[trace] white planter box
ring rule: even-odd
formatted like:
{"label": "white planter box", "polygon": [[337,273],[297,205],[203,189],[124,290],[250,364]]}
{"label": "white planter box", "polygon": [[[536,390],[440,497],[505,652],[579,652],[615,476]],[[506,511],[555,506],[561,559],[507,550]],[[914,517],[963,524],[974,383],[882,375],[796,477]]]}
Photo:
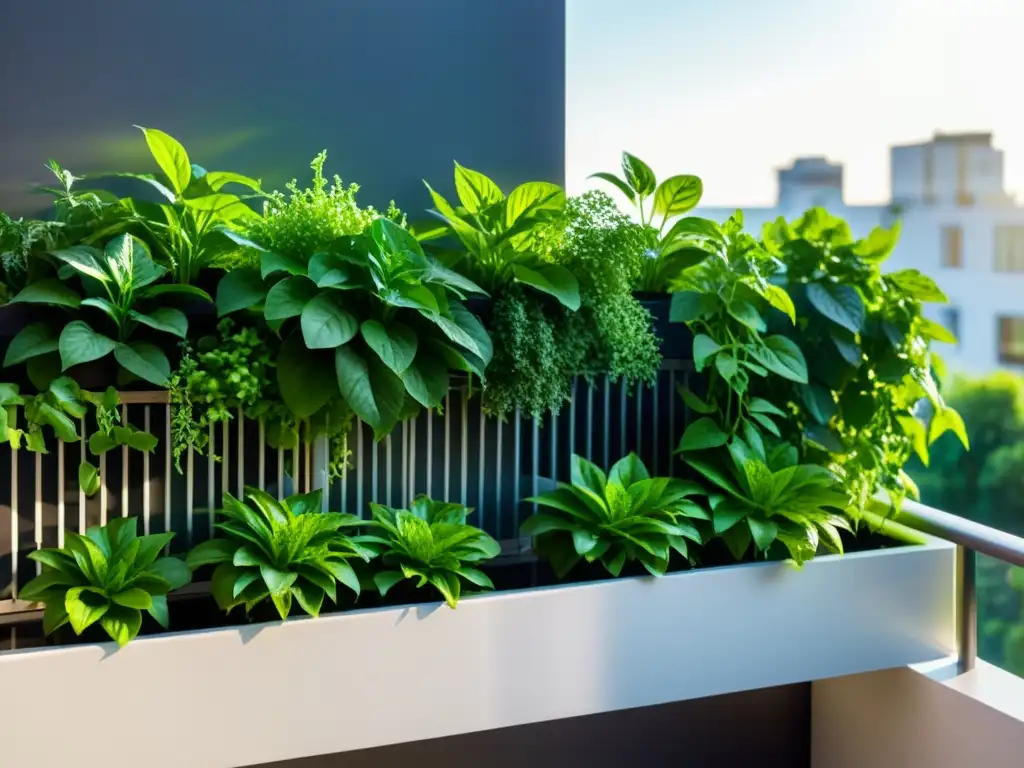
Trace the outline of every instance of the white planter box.
{"label": "white planter box", "polygon": [[456,611],[436,606],[368,610],[250,627],[141,638],[118,652],[112,644],[22,651],[0,656],[0,686],[9,714],[0,719],[0,763],[21,768],[68,766],[75,768],[220,768],[353,750],[825,678],[927,661],[949,654],[954,638],[954,547],[932,539],[928,545],[817,558],[800,572],[784,564],[768,563],[683,572],[658,579],[639,578],[485,595],[464,600]]}

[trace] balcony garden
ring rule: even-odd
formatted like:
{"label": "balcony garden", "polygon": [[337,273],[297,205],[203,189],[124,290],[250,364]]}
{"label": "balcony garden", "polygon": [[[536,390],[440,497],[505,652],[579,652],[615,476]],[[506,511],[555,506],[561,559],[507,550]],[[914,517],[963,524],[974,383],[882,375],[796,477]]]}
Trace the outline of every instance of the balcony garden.
{"label": "balcony garden", "polygon": [[[935,282],[915,270],[884,271],[899,227],[855,240],[844,222],[819,209],[748,234],[740,210],[724,223],[695,216],[703,182],[690,174],[662,178],[628,152],[618,172],[594,174],[606,189],[572,197],[546,180],[502,190],[484,173],[454,164],[454,180],[426,180],[422,211],[361,206],[357,187],[325,176],[326,155],[313,159],[311,184],[271,192],[241,173],[204,169],[166,132],[141,128],[154,167],[119,176],[138,190],[119,197],[51,161],[53,216],[43,221],[0,217],[0,439],[10,454],[12,546],[17,543],[20,470],[49,452],[59,453],[60,529],[10,554],[11,605],[40,612],[45,646],[0,657],[12,689],[25,701],[41,668],[116,696],[146,676],[155,691],[178,690],[191,669],[208,671],[214,695],[191,710],[198,729],[218,724],[217,696],[260,676],[285,700],[346,676],[366,698],[347,726],[287,746],[272,734],[210,746],[207,763],[239,764],[365,747],[895,666],[935,657],[950,625],[952,548],[898,523],[901,502],[919,494],[903,467],[948,431],[967,444],[963,422],[940,396],[941,363],[929,345],[950,335],[922,313],[923,303],[946,300]],[[128,467],[160,463],[168,465],[164,530],[150,516],[152,483],[132,484]],[[449,484],[451,391],[462,393],[460,494]],[[376,451],[366,497],[363,431],[386,447],[387,499],[381,499]],[[411,681],[399,712],[372,679],[384,668]],[[188,526],[172,526],[171,473],[187,484]],[[163,428],[129,419],[131,403],[167,404]],[[205,470],[207,528],[193,524],[194,480]],[[453,685],[462,705],[426,719],[433,695]],[[392,439],[403,441],[400,500],[392,500]],[[63,515],[68,484],[81,499],[78,526]],[[467,402],[479,411],[479,441],[470,442]],[[686,374],[665,388],[666,361]],[[478,482],[477,511],[467,505],[466,486]],[[620,387],[621,411],[608,405],[611,383]],[[86,498],[100,496],[104,506],[94,521]],[[564,638],[577,650],[551,650],[551,637]],[[608,434],[622,431],[616,456]],[[108,495],[121,500],[108,518]]]}

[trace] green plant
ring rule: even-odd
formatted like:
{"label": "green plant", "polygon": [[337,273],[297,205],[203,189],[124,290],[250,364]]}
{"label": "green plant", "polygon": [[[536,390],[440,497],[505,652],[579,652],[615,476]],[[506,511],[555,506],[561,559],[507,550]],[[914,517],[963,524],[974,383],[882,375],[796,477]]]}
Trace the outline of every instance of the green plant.
{"label": "green plant", "polygon": [[[459,301],[465,294],[481,291],[475,284],[426,256],[417,240],[405,229],[386,218],[376,218],[366,234],[344,238],[305,261],[266,251],[261,256],[261,273],[237,269],[225,277],[217,289],[217,305],[221,315],[261,305],[265,322],[283,338],[277,362],[277,381],[283,401],[298,419],[307,419],[330,407],[339,394],[349,409],[371,426],[380,439],[414,406],[438,407],[447,391],[450,367],[482,376],[492,354],[491,341],[482,325]],[[336,376],[323,374],[334,369]]]}
{"label": "green plant", "polygon": [[[682,272],[706,259],[709,254],[700,246],[707,235],[708,220],[692,217],[682,218],[665,231],[670,219],[685,213],[696,207],[704,193],[701,178],[691,175],[678,175],[667,178],[659,184],[651,168],[638,158],[624,151],[621,163],[623,178],[607,172],[592,173],[591,178],[598,178],[613,184],[637,207],[641,226],[645,237],[646,253],[633,286],[638,291],[659,293],[667,291],[673,282]],[[653,196],[650,206],[645,212],[645,202]],[[661,216],[660,226],[654,226],[656,216]]]}
{"label": "green plant", "polygon": [[213,596],[221,608],[228,612],[240,604],[248,614],[253,607],[269,598],[283,620],[289,615],[294,599],[305,612],[312,616],[319,616],[325,597],[336,603],[338,582],[359,595],[360,582],[348,560],[370,558],[370,551],[359,544],[359,537],[350,538],[341,531],[362,523],[353,515],[320,512],[321,491],[289,497],[280,502],[258,488],[246,487],[245,494],[248,504],[225,493],[224,509],[217,511],[225,520],[215,525],[224,536],[197,545],[187,556],[188,567],[193,570],[205,565],[215,564],[211,586]]}
{"label": "green plant", "polygon": [[[938,362],[930,347],[931,341],[956,342],[950,333],[923,315],[923,302],[946,302],[946,298],[931,279],[912,269],[883,274],[880,267],[898,241],[899,225],[889,230],[877,228],[864,240],[854,240],[846,223],[820,209],[812,209],[792,224],[780,219],[764,228],[763,247],[786,266],[772,280],[787,291],[795,308],[797,324],[778,323],[779,315],[767,319],[801,348],[808,363],[808,382],[776,381],[767,397],[777,402],[788,400],[807,455],[817,456],[815,462],[826,463],[851,493],[858,512],[879,488],[887,492],[896,510],[906,494],[917,499],[918,489],[903,467],[914,453],[927,465],[929,446],[946,431],[954,432],[966,449],[968,442],[964,423],[958,413],[944,402],[932,373]],[[922,418],[918,404],[924,398],[931,404],[931,418]]]}
{"label": "green plant", "polygon": [[[260,217],[237,195],[222,191],[228,184],[236,184],[261,197],[260,181],[236,173],[223,171],[209,171],[192,163],[184,147],[173,137],[156,129],[135,126],[142,131],[152,156],[163,175],[162,179],[148,173],[97,174],[97,177],[119,176],[139,180],[156,190],[165,202],[154,204],[129,198],[118,201],[124,212],[123,219],[91,236],[92,242],[128,229],[145,240],[154,253],[167,262],[177,284],[188,284],[195,280],[202,268],[217,264],[231,266],[235,263],[229,255],[252,245],[237,230]],[[197,289],[196,294],[209,300],[208,296]]]}
{"label": "green plant", "polygon": [[549,559],[559,578],[563,578],[582,560],[591,563],[599,561],[612,576],[618,576],[627,562],[638,561],[654,576],[664,575],[668,567],[672,550],[691,560],[687,540],[700,544],[703,538],[693,520],[710,520],[709,513],[688,497],[702,492],[700,487],[692,482],[669,478],[652,478],[638,457],[632,453],[617,462],[606,475],[600,468],[578,455],[573,455],[571,484],[560,483],[557,490],[527,500],[551,510],[531,516],[521,525],[521,533],[535,537],[537,552]]}
{"label": "green plant", "polygon": [[494,589],[488,576],[474,565],[500,554],[500,545],[485,532],[464,522],[471,510],[459,504],[435,501],[422,495],[414,499],[408,510],[398,510],[371,503],[373,518],[371,527],[381,534],[365,536],[362,541],[379,554],[386,569],[374,573],[374,582],[383,597],[397,583],[407,579],[415,579],[417,589],[430,585],[439,592],[450,607],[455,609],[461,594],[464,582],[479,588]]}
{"label": "green plant", "polygon": [[465,249],[465,253],[448,254],[448,263],[495,295],[516,281],[553,297],[573,312],[580,307],[579,288],[576,277],[562,266],[552,263],[542,255],[548,249],[544,238],[549,235],[551,222],[562,217],[565,205],[565,192],[556,185],[546,182],[527,182],[515,188],[507,197],[493,181],[479,172],[464,167],[455,162],[455,188],[462,206],[455,208],[424,181],[436,207],[429,211],[444,223],[443,227],[424,230],[419,236],[424,240],[453,234]]}
{"label": "green plant", "polygon": [[[326,150],[316,156],[309,166],[314,172],[311,188],[300,189],[294,179],[286,186],[289,196],[277,191],[268,194],[264,206],[264,217],[249,220],[247,230],[248,237],[268,250],[305,262],[326,246],[345,236],[360,234],[382,215],[371,206],[363,208],[358,205],[355,198],[360,186],[356,184],[343,185],[340,177],[336,175],[330,188],[322,172],[327,156]],[[404,226],[404,218],[392,202],[383,216]]]}
{"label": "green plant", "polygon": [[[64,325],[58,338],[47,323],[34,323],[23,329],[11,342],[5,366],[59,350],[62,371],[106,357],[111,352],[127,374],[121,377],[122,382],[134,377],[165,387],[171,371],[166,354],[155,343],[132,339],[140,325],[181,338],[186,337],[188,321],[183,312],[170,306],[159,306],[163,297],[190,287],[171,284],[156,284],[167,271],[152,261],[142,242],[127,234],[122,234],[109,241],[103,250],[83,245],[53,251],[49,254],[64,265],[57,275],[80,277],[85,299],[63,279],[51,278],[34,281],[13,298],[12,302],[41,303],[77,310],[86,307],[103,312],[112,330],[108,333],[100,332],[80,318]],[[157,305],[142,311],[146,304]],[[11,360],[14,348],[19,351]]]}
{"label": "green plant", "polygon": [[20,589],[19,598],[45,604],[43,620],[44,631],[49,635],[68,622],[78,636],[96,622],[121,647],[135,637],[141,628],[142,611],[146,611],[165,629],[169,624],[166,594],[190,582],[190,571],[180,559],[159,555],[173,537],[173,533],[137,536],[137,518],[127,517],[113,520],[105,526],[89,528],[84,536],[69,531],[65,532],[65,547],[58,549],[42,549],[29,553],[29,557],[42,565],[42,573]]}

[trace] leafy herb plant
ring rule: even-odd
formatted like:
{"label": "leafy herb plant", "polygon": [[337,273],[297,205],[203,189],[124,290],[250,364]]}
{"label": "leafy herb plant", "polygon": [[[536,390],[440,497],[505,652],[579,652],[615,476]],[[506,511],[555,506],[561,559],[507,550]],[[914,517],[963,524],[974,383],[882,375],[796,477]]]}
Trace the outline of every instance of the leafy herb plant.
{"label": "leafy herb plant", "polygon": [[141,628],[142,611],[146,611],[164,628],[169,627],[167,593],[189,583],[190,571],[180,559],[159,556],[174,533],[137,536],[137,518],[126,517],[113,520],[105,526],[88,529],[84,536],[69,531],[65,533],[66,547],[59,549],[41,549],[30,553],[29,557],[42,564],[42,573],[23,587],[18,595],[22,599],[45,604],[43,624],[48,635],[69,622],[77,636],[98,622],[111,639],[123,646],[135,637]]}
{"label": "leafy herb plant", "polygon": [[578,455],[572,457],[572,484],[560,483],[558,490],[525,500],[545,507],[545,512],[536,514],[524,521],[520,532],[535,537],[537,551],[549,559],[558,577],[563,579],[581,561],[600,562],[612,576],[618,576],[627,562],[639,561],[653,576],[663,575],[668,568],[671,550],[692,559],[687,541],[700,544],[703,537],[694,521],[710,520],[708,512],[689,497],[700,494],[703,490],[696,483],[672,478],[652,478],[636,454],[630,454],[614,464],[607,476],[600,468]]}
{"label": "leafy herb plant", "polygon": [[187,564],[193,570],[210,563],[217,566],[213,573],[211,591],[219,606],[227,612],[242,604],[248,614],[255,605],[270,599],[282,620],[289,615],[294,599],[305,612],[318,617],[325,598],[337,603],[337,586],[339,582],[358,596],[360,588],[359,580],[349,561],[355,559],[368,559],[372,552],[341,531],[361,524],[354,515],[320,512],[321,491],[288,497],[281,502],[257,488],[246,487],[246,502],[225,494],[225,507],[218,512],[225,519],[215,525],[224,536],[199,544],[188,553]]}
{"label": "leafy herb plant", "polygon": [[382,597],[398,583],[407,579],[415,580],[417,589],[429,585],[438,591],[449,606],[455,609],[465,583],[479,588],[494,589],[488,576],[476,567],[477,563],[493,558],[500,553],[500,545],[485,532],[464,522],[471,510],[459,504],[435,501],[421,495],[412,502],[409,510],[398,510],[371,503],[374,533],[361,540],[380,555],[385,569],[374,574],[374,582]]}
{"label": "leafy herb plant", "polygon": [[[636,208],[645,236],[647,251],[634,286],[637,291],[659,293],[666,292],[674,279],[687,269],[707,258],[707,252],[700,247],[703,230],[710,222],[692,216],[679,220],[666,230],[669,220],[696,208],[702,196],[703,188],[701,178],[691,175],[678,175],[667,178],[659,184],[651,168],[641,160],[625,151],[622,157],[622,177],[606,172],[593,173],[591,178],[598,178],[615,185]],[[656,226],[657,216],[661,221]]]}

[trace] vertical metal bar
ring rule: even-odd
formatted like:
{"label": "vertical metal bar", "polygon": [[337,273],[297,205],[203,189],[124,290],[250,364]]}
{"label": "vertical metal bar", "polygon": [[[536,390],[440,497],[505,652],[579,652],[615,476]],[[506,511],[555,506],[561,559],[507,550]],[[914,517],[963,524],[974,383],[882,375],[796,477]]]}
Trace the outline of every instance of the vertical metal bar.
{"label": "vertical metal bar", "polygon": [[522,483],[521,476],[521,468],[522,450],[521,441],[522,421],[520,409],[517,407],[514,413],[514,435],[513,476],[513,520],[518,522]]}
{"label": "vertical metal bar", "polygon": [[19,490],[18,485],[18,451],[11,449],[11,456],[11,551],[12,597],[17,599],[18,589],[19,512],[18,507]]}
{"label": "vertical metal bar", "polygon": [[[121,517],[128,517],[129,493],[130,482],[129,475],[129,448],[126,443],[122,448],[121,507]],[[127,405],[122,404],[121,409],[121,423],[127,427],[128,422],[128,416]]]}
{"label": "vertical metal bar", "polygon": [[403,508],[408,508],[409,502],[409,472],[411,471],[409,460],[409,446],[408,421],[403,421],[401,426],[402,440],[400,466],[400,480],[402,504]]}
{"label": "vertical metal bar", "polygon": [[450,489],[450,424],[451,402],[451,392],[450,388],[446,394],[446,402],[444,420],[444,458],[443,481],[443,500],[448,502]]}
{"label": "vertical metal bar", "polygon": [[[83,487],[79,484],[78,504],[79,522],[78,533],[84,534],[86,527],[86,495]],[[83,416],[80,424],[82,439],[80,442],[80,463],[86,462],[86,422]]]}
{"label": "vertical metal bar", "polygon": [[[143,452],[143,534],[148,536],[150,532],[151,496],[149,452]],[[144,431],[148,433],[151,431],[151,406],[145,404],[144,409]],[[171,450],[169,444],[166,449]]]}
{"label": "vertical metal bar", "polygon": [[312,467],[312,444],[309,438],[307,427],[307,432],[306,439],[304,443],[304,487],[303,492],[308,493],[313,490],[312,485],[313,476]]}
{"label": "vertical metal bar", "polygon": [[[348,512],[348,477],[350,473],[350,467],[346,465],[341,478],[341,498],[340,511],[344,513]],[[345,441],[345,446],[347,451],[349,444],[349,434],[346,434]],[[358,430],[358,422],[354,422],[357,428]],[[348,457],[346,457],[347,463],[350,463]],[[358,454],[355,462],[359,461]],[[358,464],[353,464],[353,466],[358,466]],[[359,476],[357,473],[357,483]]]}
{"label": "vertical metal bar", "polygon": [[485,477],[486,469],[485,458],[486,436],[486,420],[481,406],[479,417],[479,440],[478,473],[477,523],[480,527],[484,527],[484,519]]}
{"label": "vertical metal bar", "polygon": [[392,507],[393,463],[392,458],[392,437],[390,432],[385,439],[386,448],[385,495],[387,506]]}
{"label": "vertical metal bar", "polygon": [[410,502],[416,495],[415,483],[416,457],[416,430],[418,415],[412,418],[409,424],[409,440],[408,465],[409,469],[408,476],[408,498]]}
{"label": "vertical metal bar", "polygon": [[642,456],[642,413],[643,383],[638,381],[636,387],[636,442],[635,449],[637,454]]}
{"label": "vertical metal bar", "polygon": [[961,674],[974,669],[977,657],[977,615],[976,566],[977,556],[975,552],[961,545],[957,545],[957,565],[958,587],[957,594],[958,656],[958,670]]}
{"label": "vertical metal bar", "polygon": [[[168,403],[166,410],[165,433],[165,445],[166,449],[165,462],[164,485],[164,512],[165,532],[171,531],[171,496],[172,464],[171,407]],[[169,553],[169,544],[164,550]]]}
{"label": "vertical metal bar", "polygon": [[620,446],[619,455],[624,456],[628,453],[627,436],[627,384],[624,378],[620,383]]}
{"label": "vertical metal bar", "polygon": [[574,376],[572,380],[569,416],[569,452],[570,456],[575,454],[576,411],[578,377]]}
{"label": "vertical metal bar", "polygon": [[550,471],[552,480],[557,482],[558,476],[558,415],[552,412],[550,422],[551,433],[550,438]]}
{"label": "vertical metal bar", "polygon": [[[213,422],[209,426],[207,458],[208,467],[207,484],[207,505],[208,525],[209,531],[212,536],[213,528],[213,519],[215,503],[215,486],[216,476],[215,461],[216,445],[215,441],[216,435]],[[222,462],[226,461],[222,456]]]}
{"label": "vertical metal bar", "polygon": [[496,452],[495,491],[495,515],[494,534],[497,539],[502,535],[502,509],[503,505],[501,493],[503,467],[502,458],[502,429],[503,421],[498,417],[496,428]]}
{"label": "vertical metal bar", "polygon": [[[237,416],[238,420],[237,438],[238,440],[238,455],[236,485],[236,490],[237,498],[241,499],[244,493],[245,475],[245,455],[244,451],[245,433],[244,414],[243,409],[239,407]],[[225,435],[225,443],[227,439]]]}
{"label": "vertical metal bar", "polygon": [[57,547],[62,549],[64,545],[65,517],[65,449],[66,445],[63,440],[58,440],[58,453],[57,510]]}
{"label": "vertical metal bar", "polygon": [[302,436],[300,427],[297,437],[297,442],[292,451],[292,456],[293,466],[291,475],[292,481],[292,494],[302,493],[302,471],[300,449],[302,445]]}
{"label": "vertical metal bar", "polygon": [[675,369],[669,371],[669,442],[668,463],[669,461],[668,474],[671,476],[675,474],[675,441],[676,427],[675,420],[676,400],[677,394],[676,390]]}
{"label": "vertical metal bar", "polygon": [[189,547],[193,545],[193,524],[194,502],[194,450],[190,445],[187,451],[187,455],[186,470],[187,474],[186,481],[186,536]]}
{"label": "vertical metal bar", "polygon": [[603,455],[603,468],[607,471],[610,457],[610,431],[611,427],[610,422],[611,413],[610,402],[611,383],[610,378],[607,374],[605,377],[604,398],[604,424]]}
{"label": "vertical metal bar", "polygon": [[285,456],[283,447],[279,446],[277,450],[277,490],[278,500],[282,500],[284,497],[284,460]]}
{"label": "vertical metal bar", "polygon": [[432,498],[432,473],[433,469],[432,465],[433,447],[433,428],[432,424],[433,420],[433,409],[426,409],[426,453],[425,457],[426,471],[426,495]]}
{"label": "vertical metal bar", "polygon": [[363,424],[358,419],[355,423],[357,446],[357,450],[356,505],[356,513],[361,519],[364,515],[364,480],[363,463],[364,459],[363,444]]}
{"label": "vertical metal bar", "polygon": [[589,461],[593,461],[593,426],[594,404],[594,386],[592,382],[587,382],[587,398],[586,431],[586,457]]}
{"label": "vertical metal bar", "polygon": [[653,459],[653,474],[657,477],[659,469],[659,455],[660,451],[659,436],[659,399],[658,376],[656,373],[652,389],[653,407],[652,405],[653,427],[652,451]]}
{"label": "vertical metal bar", "polygon": [[266,470],[266,450],[265,427],[262,417],[258,421],[258,474],[257,478],[258,486],[261,490],[266,490],[266,480],[265,476]]}
{"label": "vertical metal bar", "polygon": [[221,459],[222,463],[220,497],[220,503],[213,506],[210,511],[209,526],[209,531],[211,538],[214,534],[215,514],[215,509],[223,505],[224,494],[229,492],[230,488],[229,463],[229,458],[230,424],[228,420],[224,420],[222,428],[222,438],[223,442],[222,455]]}
{"label": "vertical metal bar", "polygon": [[[539,422],[538,417],[534,416],[532,420],[531,451],[531,495],[535,497],[538,495],[539,467]],[[532,508],[535,515],[538,510],[538,505],[533,503]]]}
{"label": "vertical metal bar", "polygon": [[461,414],[462,416],[461,423],[461,502],[464,506],[468,504],[468,496],[467,491],[468,475],[468,397],[466,392],[460,390],[461,404],[462,402]]}
{"label": "vertical metal bar", "polygon": [[371,443],[372,449],[371,486],[370,501],[379,503],[379,461],[380,443],[373,439]]}
{"label": "vertical metal bar", "polygon": [[100,522],[101,526],[107,524],[108,497],[107,480],[106,465],[107,453],[105,452],[99,456],[99,472],[101,480],[100,497]]}
{"label": "vertical metal bar", "polygon": [[[41,549],[43,540],[42,505],[42,453],[35,453],[34,472],[34,483],[35,487],[34,502],[34,538],[36,549]],[[36,575],[41,574],[41,563],[35,562]]]}

